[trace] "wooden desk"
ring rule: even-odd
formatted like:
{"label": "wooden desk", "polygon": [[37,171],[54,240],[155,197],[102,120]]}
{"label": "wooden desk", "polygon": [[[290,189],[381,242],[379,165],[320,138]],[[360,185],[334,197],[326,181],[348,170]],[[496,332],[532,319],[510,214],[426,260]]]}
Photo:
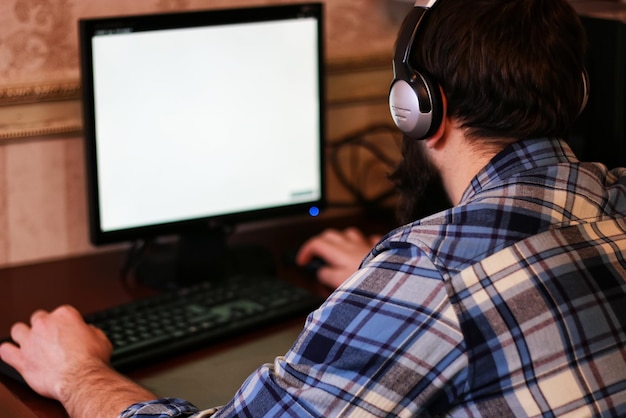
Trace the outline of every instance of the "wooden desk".
{"label": "wooden desk", "polygon": [[[120,279],[120,268],[124,262],[125,252],[116,251],[14,268],[0,269],[0,335],[7,336],[11,325],[17,321],[27,321],[33,311],[37,309],[51,310],[62,304],[71,304],[83,313],[89,313],[155,293],[152,289],[143,288],[137,285],[129,286]],[[304,316],[289,321],[162,361],[151,366],[131,371],[127,375],[161,396],[178,396],[189,400],[202,408],[220,405],[229,400],[246,377],[262,363],[271,362],[276,355],[284,354],[302,328]],[[280,224],[259,225],[236,232],[231,238],[232,244],[262,244],[275,255],[279,275],[324,296],[329,292],[297,268],[283,263],[284,254],[294,249],[305,239],[329,227],[343,228],[349,225],[359,225],[368,233],[388,231],[390,222],[383,220],[375,220],[350,212],[306,220],[302,219]],[[58,402],[41,397],[25,386],[0,375],[0,381],[32,411],[40,418],[53,418],[68,417]]]}

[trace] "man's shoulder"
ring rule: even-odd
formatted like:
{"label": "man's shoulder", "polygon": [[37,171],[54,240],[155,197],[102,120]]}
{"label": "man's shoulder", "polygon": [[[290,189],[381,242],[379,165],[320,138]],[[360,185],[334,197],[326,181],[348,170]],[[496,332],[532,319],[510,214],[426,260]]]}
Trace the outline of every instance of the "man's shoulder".
{"label": "man's shoulder", "polygon": [[428,259],[442,271],[452,273],[466,267],[543,229],[547,229],[550,226],[531,214],[518,213],[491,202],[476,202],[471,204],[458,206],[432,215],[423,219],[401,226],[393,231],[382,241],[379,251],[390,250],[398,251],[401,247],[412,248]]}

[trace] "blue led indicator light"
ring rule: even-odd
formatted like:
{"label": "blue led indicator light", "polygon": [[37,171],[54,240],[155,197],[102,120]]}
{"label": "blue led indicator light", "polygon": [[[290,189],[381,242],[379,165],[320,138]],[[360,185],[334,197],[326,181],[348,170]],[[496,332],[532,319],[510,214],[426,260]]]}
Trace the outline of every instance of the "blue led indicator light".
{"label": "blue led indicator light", "polygon": [[320,213],[320,211],[318,207],[317,207],[314,206],[309,209],[309,214],[313,217],[315,217],[319,215]]}

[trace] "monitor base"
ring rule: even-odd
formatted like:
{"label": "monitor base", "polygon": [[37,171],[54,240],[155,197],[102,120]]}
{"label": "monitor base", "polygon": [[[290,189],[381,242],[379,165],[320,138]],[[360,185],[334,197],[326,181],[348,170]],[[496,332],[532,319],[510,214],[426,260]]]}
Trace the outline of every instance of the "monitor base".
{"label": "monitor base", "polygon": [[275,263],[273,255],[264,248],[257,246],[227,246],[225,233],[211,230],[202,232],[182,235],[177,242],[164,244],[152,242],[146,244],[144,249],[128,256],[132,260],[132,273],[137,281],[144,286],[160,289],[175,289],[207,280],[218,281],[222,278],[240,274],[275,274]]}

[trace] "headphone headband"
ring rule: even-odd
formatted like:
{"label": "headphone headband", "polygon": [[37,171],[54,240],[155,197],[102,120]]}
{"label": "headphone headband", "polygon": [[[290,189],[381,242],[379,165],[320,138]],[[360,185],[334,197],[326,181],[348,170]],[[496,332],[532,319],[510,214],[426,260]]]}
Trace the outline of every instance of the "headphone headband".
{"label": "headphone headband", "polygon": [[[433,7],[437,0],[416,0],[416,1],[412,10],[406,18],[398,37],[396,52],[394,56],[394,66],[399,68],[401,63],[408,68],[410,68],[409,60],[410,56],[410,52],[416,36],[417,31],[422,19],[428,10]],[[405,47],[403,52],[401,47]]]}
{"label": "headphone headband", "polygon": [[398,37],[396,50],[393,61],[394,77],[397,79],[408,79],[411,67],[409,62],[410,58],[410,54],[412,47],[419,25],[428,9],[415,7],[407,16],[404,22]]}
{"label": "headphone headband", "polygon": [[581,107],[578,114],[579,115],[583,112],[587,105],[589,99],[590,89],[589,85],[590,83],[589,76],[585,68],[584,67],[582,75],[583,89],[583,96],[582,100]]}

